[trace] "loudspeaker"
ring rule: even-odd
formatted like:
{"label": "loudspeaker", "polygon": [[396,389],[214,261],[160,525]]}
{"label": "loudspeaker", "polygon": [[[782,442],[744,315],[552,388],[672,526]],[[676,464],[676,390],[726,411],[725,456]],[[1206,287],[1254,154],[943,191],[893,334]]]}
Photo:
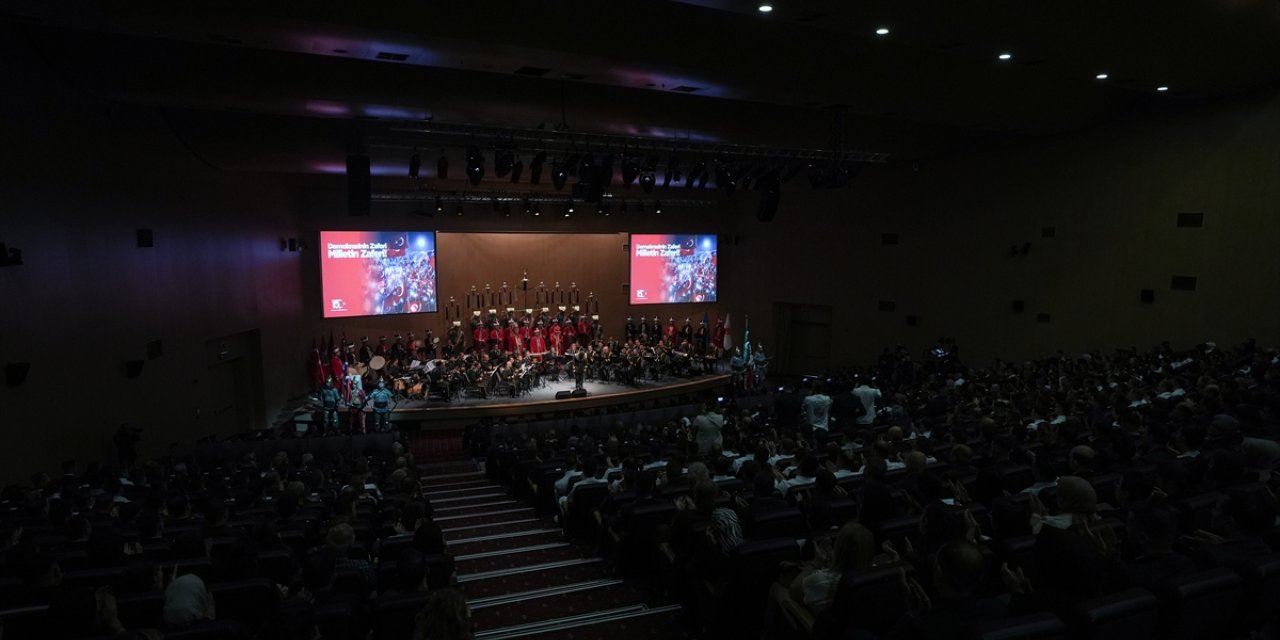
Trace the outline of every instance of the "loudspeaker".
{"label": "loudspeaker", "polygon": [[347,160],[348,198],[349,216],[365,216],[370,215],[371,197],[370,158],[364,155],[348,155]]}
{"label": "loudspeaker", "polygon": [[1154,303],[1154,290],[1150,289],[1142,289],[1140,292],[1140,299],[1142,303]]}
{"label": "loudspeaker", "polygon": [[578,398],[589,396],[589,392],[584,388],[580,388],[572,390],[571,397]]}
{"label": "loudspeaker", "polygon": [[556,392],[555,397],[556,400],[561,400],[568,399],[572,396],[573,392],[569,390],[564,390]]}
{"label": "loudspeaker", "polygon": [[139,378],[142,372],[144,364],[144,360],[132,360],[125,363],[125,373],[128,378]]}
{"label": "loudspeaker", "polygon": [[12,362],[5,365],[5,371],[6,383],[8,387],[15,387],[24,383],[30,369],[30,362]]}

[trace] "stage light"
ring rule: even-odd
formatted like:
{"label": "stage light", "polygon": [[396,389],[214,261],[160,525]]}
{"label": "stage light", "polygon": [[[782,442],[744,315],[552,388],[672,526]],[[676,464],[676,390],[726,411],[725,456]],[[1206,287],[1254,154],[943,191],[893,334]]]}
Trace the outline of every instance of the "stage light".
{"label": "stage light", "polygon": [[476,146],[472,145],[467,147],[466,154],[466,172],[470,183],[474,186],[479,184],[484,175],[484,158]]}
{"label": "stage light", "polygon": [[1108,79],[1109,75],[1106,73],[1100,73],[1095,76],[1095,79],[1100,80],[1104,80]]}
{"label": "stage light", "polygon": [[669,165],[664,173],[663,186],[664,188],[668,187],[672,179],[672,171]]}
{"label": "stage light", "polygon": [[500,150],[495,155],[495,175],[499,178],[508,176],[512,170],[515,161],[514,154],[509,150]]}
{"label": "stage light", "polygon": [[525,214],[530,214],[532,210],[530,200],[526,198],[523,202],[523,209]]}
{"label": "stage light", "polygon": [[705,170],[701,172],[701,174],[698,183],[698,188],[701,189],[705,188],[711,173],[710,171]]}
{"label": "stage light", "polygon": [[661,214],[662,212],[662,205],[660,201],[655,201],[655,214]]}
{"label": "stage light", "polygon": [[882,36],[888,35],[891,31],[885,27],[880,28],[876,29],[875,34]]}
{"label": "stage light", "polygon": [[568,174],[565,168],[558,163],[553,163],[552,168],[552,182],[556,190],[562,190],[567,182]]}
{"label": "stage light", "polygon": [[1002,53],[998,55],[998,59],[1002,61],[1007,61],[1011,59],[1013,54],[1009,53]]}
{"label": "stage light", "polygon": [[704,174],[705,166],[705,162],[699,161],[698,163],[694,164],[692,168],[685,177],[685,188],[692,188],[699,177]]}
{"label": "stage light", "polygon": [[604,157],[600,166],[597,174],[602,185],[602,188],[607,189],[611,187],[614,176],[614,167],[615,159],[614,155],[610,154]]}
{"label": "stage light", "polygon": [[464,212],[464,209],[462,204],[458,204],[456,208],[456,215],[459,217],[463,216]]}
{"label": "stage light", "polygon": [[421,159],[419,154],[416,150],[410,157],[409,162],[408,176],[411,178],[419,178],[420,174]]}
{"label": "stage light", "polygon": [[512,213],[511,205],[507,203],[504,207],[503,214],[504,212],[504,217],[511,217]]}
{"label": "stage light", "polygon": [[518,157],[512,166],[510,182],[514,184],[519,182],[524,166],[522,161]]}
{"label": "stage light", "polygon": [[762,4],[758,6],[758,11],[762,13],[769,13],[773,11],[773,6],[769,4]]}
{"label": "stage light", "polygon": [[639,175],[640,169],[638,160],[633,157],[626,157],[622,163],[622,186],[627,189],[634,183]]}
{"label": "stage light", "polygon": [[1168,86],[1160,86],[1155,89],[1159,92],[1166,92],[1170,89],[1169,88]]}
{"label": "stage light", "polygon": [[667,170],[671,177],[671,180],[678,182],[682,179],[681,163],[678,157],[674,153],[669,156],[667,164],[668,169]]}
{"label": "stage light", "polygon": [[596,211],[597,215],[603,215],[604,213],[604,208],[602,203],[597,203],[596,207]]}
{"label": "stage light", "polygon": [[541,215],[541,211],[540,204],[534,204],[533,207],[533,215],[536,217]]}
{"label": "stage light", "polygon": [[542,171],[547,155],[546,155],[545,151],[539,151],[531,161],[530,168],[530,172],[531,184],[539,184],[541,179]]}
{"label": "stage light", "polygon": [[574,212],[574,208],[573,201],[569,199],[566,204],[564,215],[567,218],[571,216]]}
{"label": "stage light", "polygon": [[639,179],[640,185],[642,189],[645,193],[650,193],[655,185],[655,178],[654,174],[650,172],[646,172],[641,175]]}
{"label": "stage light", "polygon": [[448,175],[448,169],[449,165],[448,158],[442,153],[438,160],[437,167],[437,178],[442,179],[447,179]]}
{"label": "stage light", "polygon": [[577,176],[580,164],[582,163],[582,155],[578,153],[574,153],[570,155],[565,163],[565,168],[569,176]]}
{"label": "stage light", "polygon": [[435,202],[436,208],[436,212],[440,213],[443,212],[443,202],[441,197],[437,197]]}

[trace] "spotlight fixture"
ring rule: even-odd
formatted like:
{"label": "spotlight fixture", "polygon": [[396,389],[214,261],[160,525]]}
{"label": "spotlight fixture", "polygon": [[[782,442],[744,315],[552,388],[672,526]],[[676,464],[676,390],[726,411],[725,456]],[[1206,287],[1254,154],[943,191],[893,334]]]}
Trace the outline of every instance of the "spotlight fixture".
{"label": "spotlight fixture", "polygon": [[773,11],[773,6],[770,4],[762,4],[758,6],[758,11],[762,13],[769,13]]}
{"label": "spotlight fixture", "polygon": [[531,184],[539,184],[541,179],[542,171],[547,155],[545,151],[539,151],[530,162],[530,180]]}
{"label": "spotlight fixture", "polygon": [[464,212],[464,209],[462,204],[458,204],[456,208],[456,215],[459,217],[463,216]]}
{"label": "spotlight fixture", "polygon": [[419,178],[420,173],[421,161],[420,154],[415,150],[409,160],[408,176],[411,178]]}
{"label": "spotlight fixture", "polygon": [[607,189],[611,187],[614,176],[614,168],[615,158],[613,154],[606,154],[603,158],[601,163],[598,168],[598,178],[603,188]]}
{"label": "spotlight fixture", "polygon": [[449,164],[447,156],[442,153],[438,160],[437,167],[437,178],[442,179],[447,179]]}
{"label": "spotlight fixture", "polygon": [[512,213],[512,209],[510,204],[505,204],[503,211],[504,217],[511,217]]}
{"label": "spotlight fixture", "polygon": [[541,211],[540,204],[534,204],[533,207],[533,215],[536,217],[541,215]]}
{"label": "spotlight fixture", "polygon": [[437,197],[435,202],[436,212],[439,213],[443,213],[443,201],[441,197]]}
{"label": "spotlight fixture", "polygon": [[622,186],[627,189],[634,183],[639,175],[640,170],[639,161],[633,157],[625,157],[622,162]]}
{"label": "spotlight fixture", "polygon": [[1012,57],[1012,53],[1002,53],[998,55],[998,59],[1002,61],[1009,61]]}
{"label": "spotlight fixture", "polygon": [[655,213],[656,214],[661,214],[662,212],[662,203],[659,201],[655,201],[654,209]]}
{"label": "spotlight fixture", "polygon": [[1106,73],[1100,73],[1095,76],[1095,79],[1100,80],[1104,80],[1108,79],[1109,75]]}
{"label": "spotlight fixture", "polygon": [[890,30],[885,27],[881,27],[875,30],[876,35],[884,36],[889,34]]}
{"label": "spotlight fixture", "polygon": [[523,209],[525,214],[530,214],[532,210],[530,200],[526,197],[523,202]]}
{"label": "spotlight fixture", "polygon": [[523,162],[518,157],[514,163],[511,170],[511,183],[515,184],[519,182],[524,166]]}
{"label": "spotlight fixture", "polygon": [[556,190],[562,190],[567,182],[568,173],[564,166],[559,163],[553,163],[552,168],[552,183]]}
{"label": "spotlight fixture", "polygon": [[478,185],[483,177],[485,172],[484,165],[484,157],[475,145],[469,145],[466,151],[466,171],[468,179],[473,186]]}
{"label": "spotlight fixture", "polygon": [[639,178],[640,186],[645,193],[650,193],[653,189],[655,185],[655,175],[651,172],[642,173]]}
{"label": "spotlight fixture", "polygon": [[1167,86],[1160,86],[1156,88],[1156,91],[1161,92],[1165,92],[1169,91],[1169,87]]}
{"label": "spotlight fixture", "polygon": [[597,203],[596,206],[596,214],[599,215],[603,215],[604,213],[604,208],[602,203]]}
{"label": "spotlight fixture", "polygon": [[501,150],[495,153],[495,175],[500,178],[505,177],[512,171],[515,160],[514,155],[510,150]]}
{"label": "spotlight fixture", "polygon": [[574,206],[572,200],[567,200],[565,208],[564,217],[567,218],[571,216],[574,212]]}

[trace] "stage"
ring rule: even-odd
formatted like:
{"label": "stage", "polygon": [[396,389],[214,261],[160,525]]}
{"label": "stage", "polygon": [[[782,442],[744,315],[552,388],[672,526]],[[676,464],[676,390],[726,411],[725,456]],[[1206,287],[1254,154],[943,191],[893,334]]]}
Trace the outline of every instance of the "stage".
{"label": "stage", "polygon": [[[657,381],[645,381],[635,385],[624,385],[590,381],[584,382],[585,396],[556,399],[557,392],[571,392],[575,382],[570,378],[542,385],[521,396],[466,397],[452,402],[402,399],[395,405],[391,415],[392,426],[401,431],[426,430],[456,430],[482,421],[521,422],[552,419],[585,413],[602,414],[621,406],[638,411],[678,402],[689,403],[704,394],[728,394],[732,376],[726,374],[711,374],[689,378],[673,378]],[[296,409],[290,421],[304,429],[315,419],[314,407],[301,406]],[[365,417],[371,427],[374,420],[371,414]]]}

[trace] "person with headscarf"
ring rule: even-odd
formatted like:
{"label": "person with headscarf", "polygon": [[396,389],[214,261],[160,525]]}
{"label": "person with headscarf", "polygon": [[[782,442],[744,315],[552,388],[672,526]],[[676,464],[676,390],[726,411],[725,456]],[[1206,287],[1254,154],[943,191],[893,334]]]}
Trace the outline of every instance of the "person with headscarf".
{"label": "person with headscarf", "polygon": [[1109,529],[1098,526],[1096,521],[1097,497],[1094,489],[1085,478],[1064,475],[1057,480],[1058,513],[1050,515],[1033,493],[1031,524],[1036,536],[1034,556],[1038,571],[1037,584],[1033,585],[1041,600],[1054,610],[1062,610],[1079,601],[1108,593],[1113,583],[1113,559],[1116,548],[1115,539]]}
{"label": "person with headscarf", "polygon": [[202,579],[194,574],[185,574],[174,579],[166,589],[163,614],[165,624],[172,626],[184,625],[199,621],[215,619],[215,605],[213,597],[208,591]]}

